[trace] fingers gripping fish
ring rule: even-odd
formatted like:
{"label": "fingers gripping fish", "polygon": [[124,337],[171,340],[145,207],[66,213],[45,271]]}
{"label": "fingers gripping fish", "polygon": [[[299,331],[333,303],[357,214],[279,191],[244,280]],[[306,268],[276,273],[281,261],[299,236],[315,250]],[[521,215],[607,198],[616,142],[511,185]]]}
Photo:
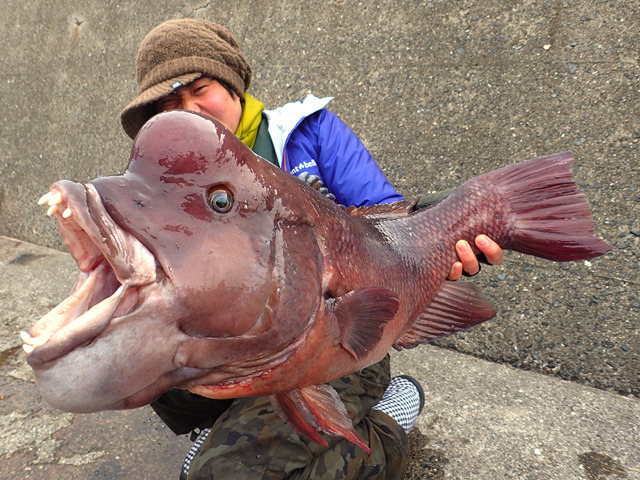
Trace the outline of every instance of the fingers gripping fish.
{"label": "fingers gripping fish", "polygon": [[415,211],[412,202],[344,209],[309,185],[258,157],[217,122],[194,113],[175,111],[157,115],[143,127],[133,146],[128,166],[124,174],[99,178],[85,184],[65,180],[55,183],[42,201],[58,221],[61,233],[81,272],[70,296],[21,336],[41,394],[50,404],[65,411],[80,412],[140,407],[174,386],[217,399],[269,394],[277,411],[294,429],[323,444],[319,431],[344,437],[369,450],[356,433],[337,394],[327,383],[381,360],[390,348],[410,348],[490,319],[496,311],[472,284],[445,280],[455,258],[455,241],[485,233],[504,248],[558,261],[582,260],[604,254],[612,247],[595,236],[587,199],[576,189],[570,170],[572,154],[562,153],[517,164],[470,179],[433,207]]}

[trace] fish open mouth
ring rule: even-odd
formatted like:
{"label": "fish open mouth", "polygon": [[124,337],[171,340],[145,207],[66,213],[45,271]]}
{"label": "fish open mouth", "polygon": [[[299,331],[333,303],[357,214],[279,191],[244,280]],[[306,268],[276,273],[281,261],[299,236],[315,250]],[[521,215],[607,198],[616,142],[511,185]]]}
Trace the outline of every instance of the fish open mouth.
{"label": "fish open mouth", "polygon": [[159,268],[152,253],[135,238],[116,224],[106,211],[94,185],[63,181],[53,185],[50,191],[40,199],[39,203],[49,205],[48,215],[54,215],[57,219],[64,242],[80,268],[80,272],[70,295],[44,317],[28,332],[21,332],[28,363],[35,368],[65,355],[75,349],[91,342],[105,330],[114,318],[122,317],[134,311],[140,303],[141,287],[157,282]]}

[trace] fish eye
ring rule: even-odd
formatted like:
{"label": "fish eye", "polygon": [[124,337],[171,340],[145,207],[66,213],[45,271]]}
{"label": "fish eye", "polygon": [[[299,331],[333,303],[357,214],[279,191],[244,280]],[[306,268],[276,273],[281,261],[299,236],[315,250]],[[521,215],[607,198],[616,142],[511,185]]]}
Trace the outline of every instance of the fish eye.
{"label": "fish eye", "polygon": [[209,192],[208,199],[209,206],[216,212],[221,213],[228,213],[231,209],[234,203],[233,198],[231,194],[228,190],[223,188],[218,187],[213,189]]}

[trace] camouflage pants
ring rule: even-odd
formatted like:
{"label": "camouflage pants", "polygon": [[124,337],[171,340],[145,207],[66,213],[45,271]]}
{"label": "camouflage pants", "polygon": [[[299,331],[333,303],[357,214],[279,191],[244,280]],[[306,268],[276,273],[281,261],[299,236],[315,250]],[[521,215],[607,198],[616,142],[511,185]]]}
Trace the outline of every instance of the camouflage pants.
{"label": "camouflage pants", "polygon": [[272,407],[268,397],[245,398],[222,404],[226,409],[213,424],[212,429],[199,451],[191,463],[188,479],[214,480],[241,479],[245,480],[306,479],[324,480],[345,479],[401,479],[404,473],[404,466],[408,445],[407,435],[396,422],[385,414],[371,409],[381,398],[389,381],[389,356],[384,360],[357,373],[331,382],[343,401],[359,435],[368,443],[372,451],[370,456],[360,448],[342,438],[323,435],[329,447],[321,446],[298,434],[282,421]]}

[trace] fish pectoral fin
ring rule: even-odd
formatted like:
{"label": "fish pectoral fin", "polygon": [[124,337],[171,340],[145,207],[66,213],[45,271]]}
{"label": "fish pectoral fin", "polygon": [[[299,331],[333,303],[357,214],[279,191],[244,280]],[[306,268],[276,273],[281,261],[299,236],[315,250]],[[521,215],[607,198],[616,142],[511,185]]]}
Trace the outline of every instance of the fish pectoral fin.
{"label": "fish pectoral fin", "polygon": [[412,325],[393,345],[398,351],[404,348],[412,348],[437,338],[449,335],[458,331],[466,329],[490,319],[497,313],[488,300],[476,286],[470,283],[446,281],[441,289],[429,305]]}
{"label": "fish pectoral fin", "polygon": [[357,361],[362,358],[382,339],[383,327],[393,319],[399,307],[399,300],[397,295],[391,290],[381,287],[366,287],[352,291],[335,299],[330,307],[332,314],[336,317],[342,336],[341,345],[352,354]]}
{"label": "fish pectoral fin", "polygon": [[320,436],[318,430],[333,436],[342,437],[364,449],[367,453],[371,453],[369,446],[359,437],[355,430],[345,407],[337,393],[329,384],[306,386],[292,391],[270,396],[271,402],[280,417],[299,433],[308,437],[315,442],[324,446],[328,446],[327,442]]}

